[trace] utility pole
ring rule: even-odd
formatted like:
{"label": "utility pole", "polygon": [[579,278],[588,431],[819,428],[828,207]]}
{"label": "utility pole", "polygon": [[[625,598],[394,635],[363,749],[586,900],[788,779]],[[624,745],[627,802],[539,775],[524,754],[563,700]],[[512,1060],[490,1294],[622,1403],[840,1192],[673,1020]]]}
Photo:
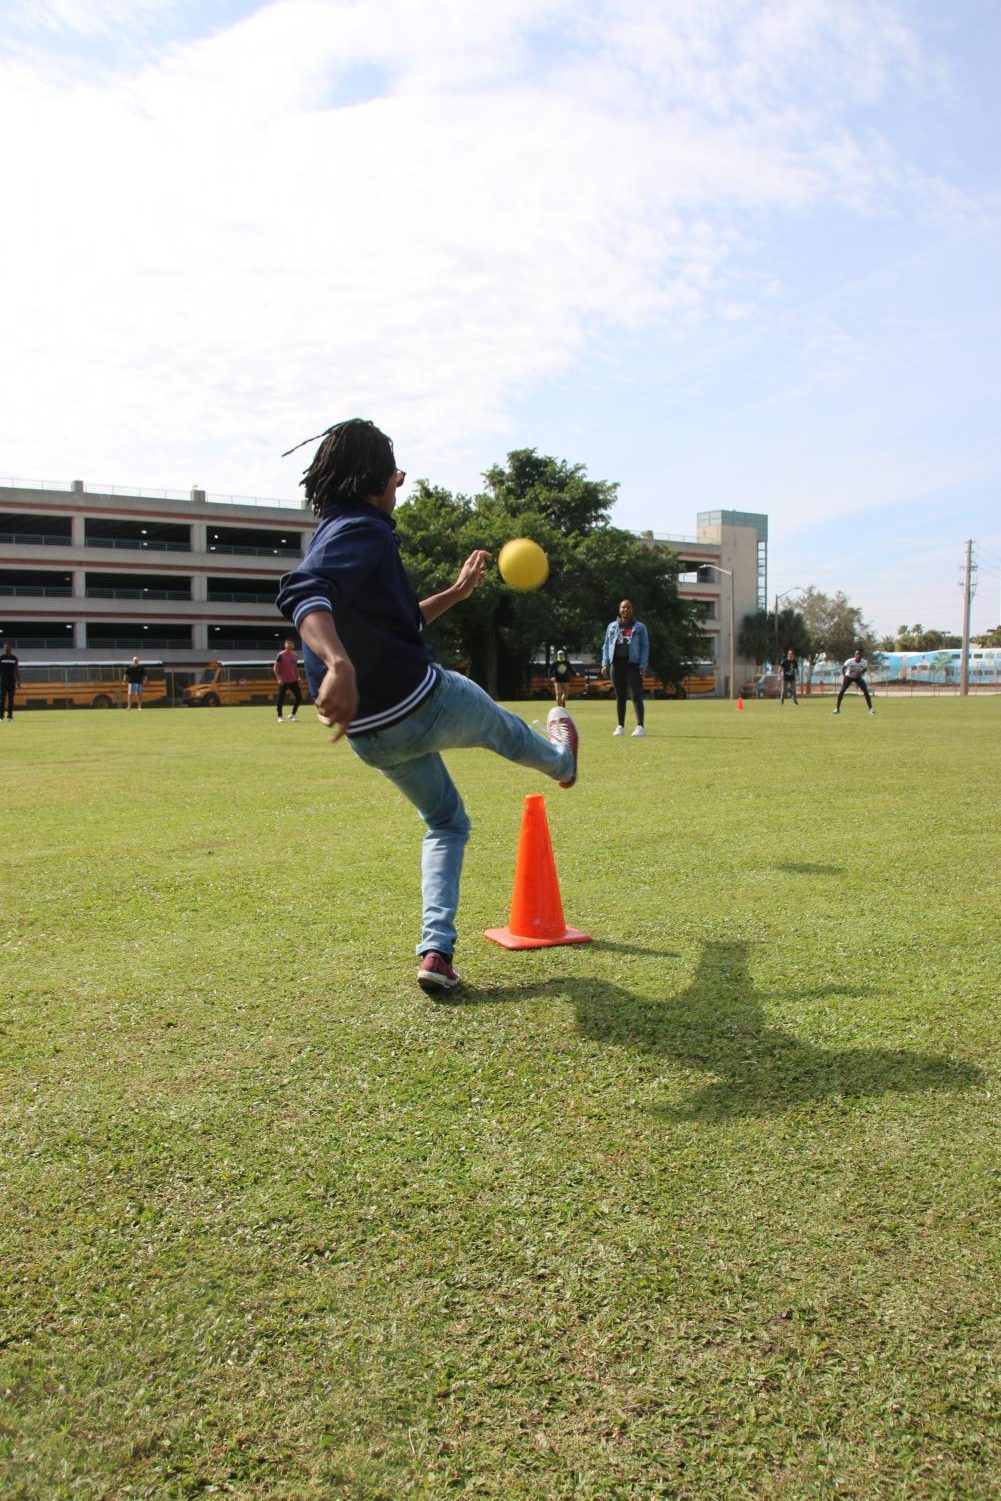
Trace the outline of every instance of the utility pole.
{"label": "utility pole", "polygon": [[972,590],[972,540],[967,540],[966,545],[965,568],[963,589],[964,593],[960,687],[960,695],[968,695],[969,687],[970,622]]}

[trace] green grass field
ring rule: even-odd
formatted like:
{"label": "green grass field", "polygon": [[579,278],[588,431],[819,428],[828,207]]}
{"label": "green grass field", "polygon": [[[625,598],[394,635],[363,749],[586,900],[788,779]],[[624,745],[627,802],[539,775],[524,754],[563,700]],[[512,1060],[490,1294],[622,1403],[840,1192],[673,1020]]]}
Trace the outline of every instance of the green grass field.
{"label": "green grass field", "polygon": [[[479,751],[451,757],[474,824],[461,912],[462,1003],[434,1004],[415,987],[420,822],[395,791],[305,717],[279,729],[268,710],[25,713],[0,729],[3,780],[0,1494],[8,1501],[69,1498],[502,1498],[506,1499],[995,1498],[1001,1461],[998,1029],[1001,845],[997,818],[1001,698],[879,701],[875,720],[852,697],[836,724],[825,703],[651,703],[646,741],[614,740],[608,705],[583,705],[581,783],[569,793]],[[568,923],[593,933],[593,945],[508,954],[480,936],[507,919],[523,796],[544,790]]]}

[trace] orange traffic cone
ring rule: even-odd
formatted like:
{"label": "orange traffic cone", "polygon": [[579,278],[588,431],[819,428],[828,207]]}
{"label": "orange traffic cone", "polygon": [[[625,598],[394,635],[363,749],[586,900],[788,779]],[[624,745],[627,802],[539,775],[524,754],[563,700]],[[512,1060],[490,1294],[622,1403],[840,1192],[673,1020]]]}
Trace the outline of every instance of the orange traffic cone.
{"label": "orange traffic cone", "polygon": [[543,795],[532,794],[525,797],[510,916],[508,928],[487,929],[484,935],[507,949],[526,949],[592,941],[590,935],[566,926],[552,849]]}
{"label": "orange traffic cone", "polygon": [[742,696],[738,696],[736,707],[738,711],[743,711],[744,707],[744,704]]}

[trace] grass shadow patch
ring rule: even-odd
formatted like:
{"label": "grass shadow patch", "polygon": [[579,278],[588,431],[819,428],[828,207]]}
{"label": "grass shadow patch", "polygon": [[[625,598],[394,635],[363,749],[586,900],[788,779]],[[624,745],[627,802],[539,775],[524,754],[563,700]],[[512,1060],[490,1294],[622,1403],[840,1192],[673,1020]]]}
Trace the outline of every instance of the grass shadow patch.
{"label": "grass shadow patch", "polygon": [[[683,1070],[716,1075],[715,1079],[676,1107],[655,1107],[666,1119],[683,1120],[769,1116],[814,1103],[930,1091],[957,1091],[984,1085],[986,1079],[978,1067],[944,1056],[905,1049],[867,1048],[834,1049],[817,1046],[768,1021],[764,1008],[765,994],[756,989],[750,971],[748,942],[706,942],[693,979],[682,991],[661,1001],[641,1000],[620,985],[590,977],[555,978],[539,983],[492,986],[448,998],[454,1007],[531,1002],[564,997],[573,1007],[579,1033],[590,1041],[635,1051]],[[825,986],[808,993],[810,998],[860,994],[858,986]]]}

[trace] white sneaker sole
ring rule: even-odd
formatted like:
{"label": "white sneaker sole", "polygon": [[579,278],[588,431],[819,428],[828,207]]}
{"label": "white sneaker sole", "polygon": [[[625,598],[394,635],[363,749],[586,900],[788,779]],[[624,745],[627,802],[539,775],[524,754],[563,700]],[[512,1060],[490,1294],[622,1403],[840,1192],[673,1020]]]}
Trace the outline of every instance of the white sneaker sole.
{"label": "white sneaker sole", "polygon": [[[554,707],[547,717],[547,734],[551,744],[571,749],[573,757],[573,774],[568,780],[559,780],[558,785],[565,790],[574,786],[578,778],[579,736],[572,718],[565,709]],[[558,725],[565,725],[567,730],[565,739],[554,737],[553,730]]]}
{"label": "white sneaker sole", "polygon": [[457,976],[453,979],[433,972],[426,972],[421,970],[417,972],[417,980],[421,989],[428,993],[440,990],[449,990],[461,984],[461,978]]}

